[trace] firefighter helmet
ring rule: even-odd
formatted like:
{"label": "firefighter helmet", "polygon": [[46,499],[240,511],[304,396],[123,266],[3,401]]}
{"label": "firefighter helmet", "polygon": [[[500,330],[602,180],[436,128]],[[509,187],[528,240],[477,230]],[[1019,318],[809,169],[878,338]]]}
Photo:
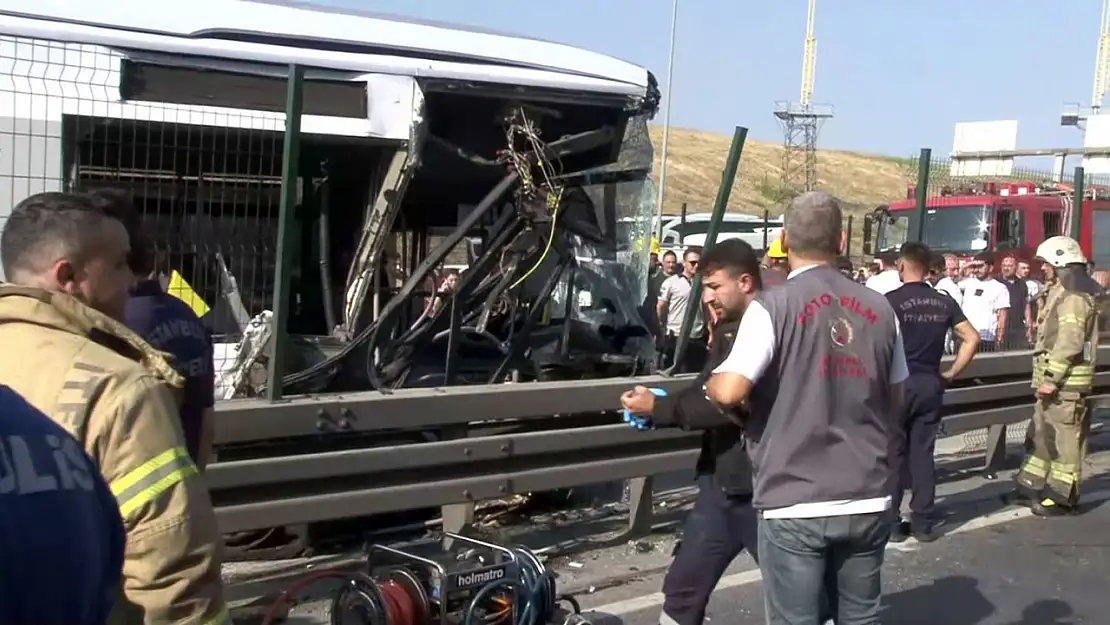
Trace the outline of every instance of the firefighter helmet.
{"label": "firefighter helmet", "polygon": [[1087,260],[1079,244],[1072,238],[1065,236],[1052,236],[1039,245],[1036,251],[1036,257],[1055,267],[1063,267],[1070,264],[1086,264]]}

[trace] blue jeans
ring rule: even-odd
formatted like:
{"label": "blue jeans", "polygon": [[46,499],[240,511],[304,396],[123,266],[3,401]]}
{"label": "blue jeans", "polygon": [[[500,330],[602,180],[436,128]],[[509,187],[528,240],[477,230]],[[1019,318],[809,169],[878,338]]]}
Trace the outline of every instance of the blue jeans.
{"label": "blue jeans", "polygon": [[759,555],[764,587],[768,625],[818,625],[821,621],[822,596],[827,597],[837,625],[878,625],[881,600],[881,569],[891,528],[890,513],[882,513],[807,519],[761,519],[759,525]]}

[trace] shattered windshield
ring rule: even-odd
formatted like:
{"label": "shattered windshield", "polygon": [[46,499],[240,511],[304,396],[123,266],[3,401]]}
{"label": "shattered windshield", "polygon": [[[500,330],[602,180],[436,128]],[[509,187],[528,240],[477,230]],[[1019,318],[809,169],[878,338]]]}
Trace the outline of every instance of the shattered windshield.
{"label": "shattered windshield", "polygon": [[[633,328],[643,328],[643,336],[647,336],[647,326],[642,310],[647,294],[652,220],[655,212],[655,188],[651,179],[652,147],[647,132],[646,118],[629,121],[620,155],[611,169],[622,173],[620,181],[608,181],[583,185],[582,189],[594,204],[614,210],[614,246],[601,248],[579,237],[572,237],[578,268],[574,275],[574,285],[569,317],[603,330],[607,327],[613,331],[641,334]],[[624,353],[650,358],[653,347],[650,338],[624,343]],[[564,276],[554,294],[554,316],[562,317],[565,312],[568,276]]]}

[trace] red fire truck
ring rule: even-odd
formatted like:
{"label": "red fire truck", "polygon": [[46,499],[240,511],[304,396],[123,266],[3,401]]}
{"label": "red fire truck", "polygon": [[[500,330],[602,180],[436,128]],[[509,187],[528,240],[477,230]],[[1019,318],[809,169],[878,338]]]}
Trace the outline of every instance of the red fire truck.
{"label": "red fire truck", "polygon": [[[967,258],[987,251],[1010,251],[1020,258],[1031,258],[1039,244],[1049,237],[1069,232],[1074,213],[1073,187],[1057,183],[1010,182],[978,182],[973,185],[942,188],[940,195],[928,199],[922,241],[935,251]],[[906,200],[880,207],[864,222],[864,253],[878,255],[894,252],[906,241],[916,215],[915,188],[909,187]],[[1110,268],[1110,188],[1086,188],[1079,217],[1081,221],[1080,247],[1099,267]]]}

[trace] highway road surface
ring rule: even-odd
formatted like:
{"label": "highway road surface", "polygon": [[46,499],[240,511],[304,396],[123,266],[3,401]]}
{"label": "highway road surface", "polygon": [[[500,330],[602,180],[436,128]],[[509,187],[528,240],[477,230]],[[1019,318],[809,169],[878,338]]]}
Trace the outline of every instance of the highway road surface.
{"label": "highway road surface", "polygon": [[[1027,509],[1007,502],[1012,471],[1000,473],[997,480],[987,480],[974,471],[949,473],[939,488],[938,506],[946,517],[943,537],[928,545],[911,540],[888,548],[884,574],[885,605],[882,623],[902,625],[1058,625],[1110,623],[1110,483],[1110,431],[1092,437],[1092,453],[1085,468],[1084,503],[1081,515],[1047,520],[1033,517]],[[672,528],[643,539],[585,542],[568,555],[551,558],[550,566],[558,572],[560,589],[574,592],[595,625],[656,625],[662,600],[658,590],[676,538]],[[753,625],[765,623],[759,571],[746,553],[736,560],[714,594],[706,624]],[[328,622],[324,588],[291,613],[288,625],[322,625]],[[243,595],[246,585],[231,583],[229,595]],[[274,592],[255,585],[251,594]],[[675,509],[676,518],[681,518],[682,509]]]}

